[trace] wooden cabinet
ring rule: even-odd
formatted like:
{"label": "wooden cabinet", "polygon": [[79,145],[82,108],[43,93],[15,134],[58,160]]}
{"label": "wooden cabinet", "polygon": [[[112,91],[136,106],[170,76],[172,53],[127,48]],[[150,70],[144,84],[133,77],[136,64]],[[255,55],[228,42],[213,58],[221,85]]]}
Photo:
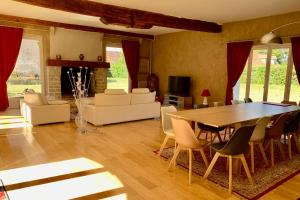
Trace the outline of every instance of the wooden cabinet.
{"label": "wooden cabinet", "polygon": [[178,109],[191,109],[193,104],[192,103],[192,97],[186,97],[174,95],[166,94],[164,96],[164,103],[162,104],[167,105],[173,105]]}

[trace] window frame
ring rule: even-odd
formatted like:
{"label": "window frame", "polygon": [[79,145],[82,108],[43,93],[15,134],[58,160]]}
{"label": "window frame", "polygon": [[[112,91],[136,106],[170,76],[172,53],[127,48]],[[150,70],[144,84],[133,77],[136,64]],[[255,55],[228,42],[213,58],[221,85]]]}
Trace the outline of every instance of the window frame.
{"label": "window frame", "polygon": [[288,58],[287,68],[286,73],[285,86],[283,98],[284,101],[288,101],[290,96],[291,84],[293,66],[292,51],[291,45],[290,43],[287,43],[283,44],[262,45],[257,45],[253,46],[249,55],[247,62],[247,72],[246,81],[245,98],[250,98],[251,82],[252,65],[253,57],[253,50],[263,50],[263,49],[267,50],[267,55],[265,77],[264,84],[263,97],[263,101],[267,101],[268,97],[269,85],[269,81],[271,66],[271,61],[272,51],[273,49],[284,48],[289,49]]}
{"label": "window frame", "polygon": [[[38,42],[40,57],[40,75],[41,89],[41,93],[45,95],[46,89],[45,81],[46,83],[45,76],[44,53],[43,37],[40,35],[33,34],[23,33],[22,42],[24,39],[31,40],[36,40]],[[15,98],[13,97],[8,97],[11,98]]]}

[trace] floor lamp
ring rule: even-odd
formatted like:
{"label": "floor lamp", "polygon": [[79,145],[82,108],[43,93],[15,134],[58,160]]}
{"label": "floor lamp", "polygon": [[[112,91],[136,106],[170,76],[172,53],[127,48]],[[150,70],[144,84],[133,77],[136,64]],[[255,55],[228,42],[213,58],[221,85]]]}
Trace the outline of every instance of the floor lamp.
{"label": "floor lamp", "polygon": [[288,23],[280,26],[272,30],[268,33],[262,36],[260,40],[260,43],[265,44],[281,44],[283,43],[282,38],[274,33],[275,32],[280,29],[284,27],[296,24],[300,24],[300,21],[296,21],[294,22]]}

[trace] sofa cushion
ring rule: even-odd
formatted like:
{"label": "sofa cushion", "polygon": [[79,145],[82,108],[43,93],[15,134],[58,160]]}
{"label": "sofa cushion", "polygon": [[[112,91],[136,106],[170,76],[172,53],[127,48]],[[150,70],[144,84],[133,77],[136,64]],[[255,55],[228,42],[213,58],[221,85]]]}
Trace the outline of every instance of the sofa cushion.
{"label": "sofa cushion", "polygon": [[105,89],[105,92],[103,93],[111,95],[123,94],[127,94],[124,89]]}
{"label": "sofa cushion", "polygon": [[149,93],[150,92],[148,88],[133,88],[132,91],[132,93],[138,94],[142,94]]}
{"label": "sofa cushion", "polygon": [[156,92],[154,91],[155,92],[143,93],[132,93],[131,96],[131,104],[140,104],[153,103],[155,100]]}
{"label": "sofa cushion", "polygon": [[48,103],[47,98],[43,95],[39,93],[26,93],[24,96],[24,101],[29,104],[34,105],[47,105]]}
{"label": "sofa cushion", "polygon": [[124,105],[129,105],[130,103],[131,98],[131,94],[116,94],[110,95],[112,94],[97,93],[99,94],[95,94],[95,106],[107,106]]}

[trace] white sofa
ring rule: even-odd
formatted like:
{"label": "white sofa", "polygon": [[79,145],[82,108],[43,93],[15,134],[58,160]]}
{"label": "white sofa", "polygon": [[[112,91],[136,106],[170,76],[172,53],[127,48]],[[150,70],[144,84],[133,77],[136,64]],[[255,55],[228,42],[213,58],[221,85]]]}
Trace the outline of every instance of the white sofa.
{"label": "white sofa", "polygon": [[155,101],[156,92],[149,92],[149,88],[137,88],[133,89],[132,93],[127,93],[123,90],[117,89],[104,90],[106,92],[102,93],[95,94],[94,105],[87,105],[85,110],[85,114],[86,120],[96,126],[101,125],[123,122],[160,117],[160,103]]}
{"label": "white sofa", "polygon": [[27,122],[28,122],[33,125],[47,124],[51,123],[64,122],[70,121],[70,104],[66,101],[47,101],[47,99],[42,95],[38,93],[34,93],[30,94],[25,94],[24,96],[24,100],[20,100],[20,110],[21,114]]}

